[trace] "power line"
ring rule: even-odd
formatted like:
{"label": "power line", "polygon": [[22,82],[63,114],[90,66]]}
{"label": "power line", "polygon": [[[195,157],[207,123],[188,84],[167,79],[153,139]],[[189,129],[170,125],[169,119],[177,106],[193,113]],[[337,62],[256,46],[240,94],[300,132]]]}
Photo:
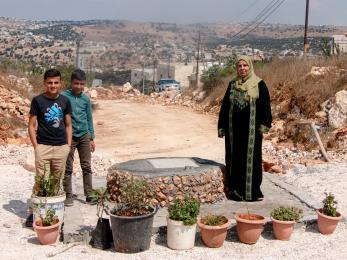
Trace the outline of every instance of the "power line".
{"label": "power line", "polygon": [[[233,35],[231,36],[230,40],[234,39],[235,38],[239,38],[243,36],[238,36],[241,34],[246,31],[250,28],[255,25],[255,27],[246,33],[249,33],[255,29],[256,28],[269,17],[272,13],[278,9],[280,5],[282,5],[285,0],[273,0],[267,4],[262,10],[250,23],[245,26],[239,31]],[[259,21],[260,19],[260,23]]]}
{"label": "power line", "polygon": [[233,19],[231,21],[232,24],[234,22],[248,11],[249,11],[249,9],[255,5],[258,0],[253,1],[250,5],[249,5],[238,15]]}
{"label": "power line", "polygon": [[285,2],[285,0],[281,0],[281,2],[267,15],[259,22],[257,23],[255,27],[250,30],[245,34],[239,37],[238,38],[238,39],[242,37],[244,37],[248,35],[252,32],[262,23],[273,13]]}

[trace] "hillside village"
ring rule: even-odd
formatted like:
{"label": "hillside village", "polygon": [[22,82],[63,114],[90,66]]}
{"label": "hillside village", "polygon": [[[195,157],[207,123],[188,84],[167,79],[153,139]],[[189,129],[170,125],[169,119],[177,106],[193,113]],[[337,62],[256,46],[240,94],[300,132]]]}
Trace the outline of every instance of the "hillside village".
{"label": "hillside village", "polygon": [[[32,230],[23,228],[26,212],[26,200],[30,193],[35,169],[33,150],[27,133],[30,99],[42,90],[42,72],[51,65],[60,67],[65,81],[75,65],[87,71],[89,78],[85,92],[91,99],[95,121],[97,150],[92,156],[92,170],[95,177],[104,178],[115,163],[147,157],[180,156],[188,151],[203,154],[208,159],[223,163],[223,151],[215,152],[218,144],[216,122],[226,87],[234,72],[228,66],[235,65],[232,58],[238,54],[250,55],[256,63],[256,73],[267,83],[270,92],[273,123],[269,133],[264,134],[262,166],[265,173],[277,177],[284,183],[304,191],[317,201],[321,201],[324,192],[333,191],[339,203],[339,210],[345,215],[347,211],[346,189],[347,127],[347,26],[311,26],[310,31],[310,52],[303,58],[301,37],[303,26],[271,24],[263,24],[247,38],[228,42],[229,38],[243,28],[244,23],[226,24],[194,24],[146,23],[123,21],[95,20],[83,21],[41,21],[19,20],[0,17],[0,166],[4,172],[0,187],[1,198],[4,202],[0,227],[0,236],[6,247],[12,249],[14,245],[20,249],[13,254],[17,256],[27,255],[40,258],[61,254],[61,259],[79,259],[103,257],[114,257],[113,251],[92,250],[86,241],[66,246],[61,243],[43,250],[36,244]],[[188,252],[173,253],[164,246],[160,232],[152,237],[152,250],[144,254],[146,259],[174,257],[178,259],[188,256],[196,259],[229,257],[231,252],[238,258],[245,256],[257,258],[266,257],[266,251],[271,259],[285,256],[294,259],[313,258],[322,259],[329,252],[334,259],[343,259],[347,252],[345,247],[346,223],[344,219],[333,236],[319,236],[312,223],[308,222],[298,228],[293,240],[280,244],[267,233],[261,238],[261,243],[251,248],[240,244],[231,239],[221,251],[216,250],[210,253],[202,246]],[[162,118],[156,118],[156,113],[166,114],[166,110],[176,118],[177,136],[170,137],[170,133],[158,133],[162,128],[152,129],[150,118],[159,126],[167,124]],[[153,84],[161,78],[173,78],[181,82],[182,89],[169,88],[164,91],[156,91]],[[210,68],[216,69],[212,83],[202,79],[194,82],[196,75],[205,75]],[[189,114],[189,119],[197,118],[193,129],[185,129],[186,122],[184,116]],[[149,121],[140,126],[136,125],[139,118],[132,118],[128,115],[147,116]],[[172,142],[156,147],[158,140],[155,134],[164,136]],[[74,163],[74,176],[81,177],[82,173],[77,158]],[[124,139],[124,147],[114,147],[110,139]],[[206,196],[203,200],[206,204],[215,203],[214,198]],[[87,216],[91,208],[82,205],[82,213]],[[83,225],[94,228],[95,223],[88,219]],[[110,103],[118,110],[109,112]],[[129,127],[138,134],[131,137]],[[7,250],[4,258],[14,256]],[[192,142],[194,138],[200,142],[201,147]],[[199,68],[196,59],[199,45]],[[156,195],[166,196],[158,189]],[[159,204],[165,207],[166,198]],[[10,216],[14,215],[18,218],[10,221]],[[184,145],[176,146],[179,139]],[[13,185],[14,175],[18,185]]]}
{"label": "hillside village", "polygon": [[[36,64],[31,69],[35,71],[45,68],[49,64],[60,64],[73,65],[77,62],[79,67],[93,73],[100,78],[104,78],[108,75],[113,74],[112,79],[105,82],[116,84],[125,84],[128,80],[133,84],[138,84],[139,79],[131,79],[135,72],[130,70],[135,70],[147,80],[159,80],[159,75],[172,77],[169,72],[163,73],[163,71],[170,71],[176,66],[181,66],[189,64],[195,65],[198,48],[199,48],[200,74],[215,64],[222,66],[227,62],[228,57],[238,54],[252,55],[254,60],[267,61],[275,57],[299,57],[303,55],[302,48],[302,26],[263,24],[249,36],[243,39],[236,38],[228,43],[228,39],[248,24],[241,23],[231,24],[206,24],[182,25],[163,23],[141,23],[125,21],[92,20],[88,21],[44,21],[14,20],[2,17],[0,21],[0,58],[5,61],[10,60],[19,61],[28,64]],[[308,55],[313,57],[321,55],[323,50],[329,48],[333,45],[339,46],[339,51],[347,51],[345,33],[347,28],[334,26],[311,26],[309,33],[310,51]],[[196,73],[196,68],[192,69],[192,73]],[[162,73],[154,72],[161,69]]]}

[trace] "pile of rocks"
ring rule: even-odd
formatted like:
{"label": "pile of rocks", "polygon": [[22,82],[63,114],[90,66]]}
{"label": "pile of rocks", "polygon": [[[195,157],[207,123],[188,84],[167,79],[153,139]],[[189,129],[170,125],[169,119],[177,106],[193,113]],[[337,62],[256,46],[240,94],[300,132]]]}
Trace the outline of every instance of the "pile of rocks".
{"label": "pile of rocks", "polygon": [[175,199],[183,199],[185,194],[190,194],[193,198],[206,203],[213,203],[225,198],[222,170],[212,169],[203,173],[191,175],[156,176],[152,176],[148,175],[144,176],[135,176],[128,172],[113,168],[107,176],[107,188],[113,201],[120,202],[118,194],[119,194],[120,184],[129,182],[131,178],[144,179],[146,180],[155,192],[154,198],[151,198],[153,204],[157,205],[158,204],[162,207],[172,204]]}

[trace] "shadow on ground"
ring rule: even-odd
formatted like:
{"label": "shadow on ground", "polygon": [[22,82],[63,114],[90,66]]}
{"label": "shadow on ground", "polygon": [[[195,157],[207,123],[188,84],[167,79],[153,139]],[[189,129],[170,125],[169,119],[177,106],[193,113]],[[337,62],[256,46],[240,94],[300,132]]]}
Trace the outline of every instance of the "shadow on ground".
{"label": "shadow on ground", "polygon": [[3,204],[3,208],[9,212],[10,212],[21,218],[25,219],[27,216],[27,210],[28,206],[27,203],[24,202],[20,200],[10,200],[7,204]]}

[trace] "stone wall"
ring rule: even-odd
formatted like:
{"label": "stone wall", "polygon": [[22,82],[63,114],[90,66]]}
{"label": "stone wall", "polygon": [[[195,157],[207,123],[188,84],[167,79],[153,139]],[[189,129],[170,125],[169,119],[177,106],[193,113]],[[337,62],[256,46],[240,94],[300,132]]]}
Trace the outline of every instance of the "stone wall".
{"label": "stone wall", "polygon": [[190,175],[157,176],[152,177],[147,175],[143,176],[133,175],[131,173],[117,169],[112,170],[107,177],[107,188],[111,195],[111,200],[115,200],[116,195],[115,195],[119,187],[119,183],[127,181],[133,176],[134,178],[145,179],[155,191],[155,198],[151,201],[155,204],[160,204],[161,208],[167,206],[176,199],[183,199],[186,194],[187,194],[203,203],[213,203],[225,198],[223,180],[223,174],[220,168],[216,168],[212,169],[208,169],[203,172]]}

